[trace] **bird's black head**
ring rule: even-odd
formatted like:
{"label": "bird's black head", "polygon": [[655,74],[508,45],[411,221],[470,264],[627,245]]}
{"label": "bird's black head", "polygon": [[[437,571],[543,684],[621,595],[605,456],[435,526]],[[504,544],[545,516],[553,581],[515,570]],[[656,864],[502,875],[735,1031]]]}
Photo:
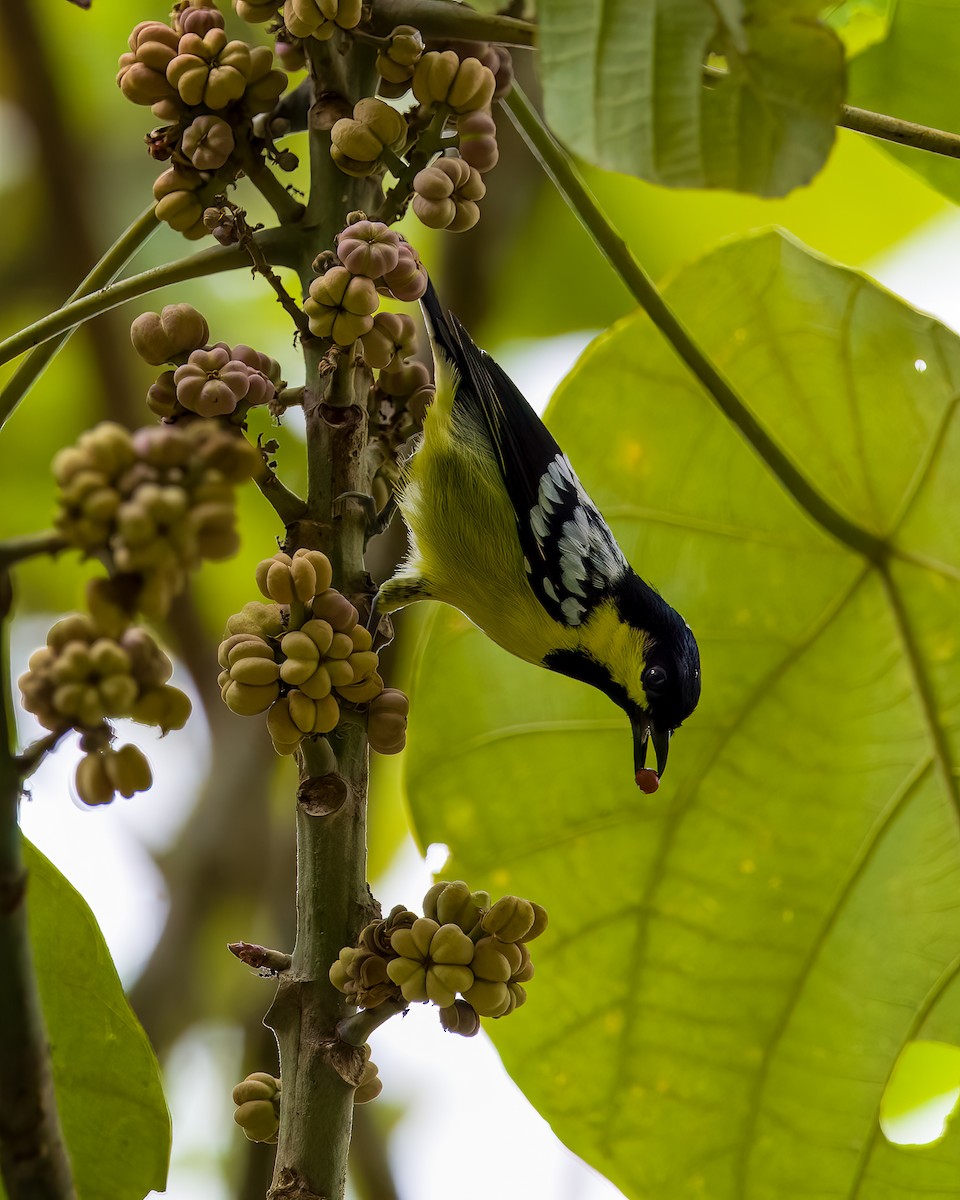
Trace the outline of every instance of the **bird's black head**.
{"label": "bird's black head", "polygon": [[[552,651],[543,661],[546,667],[597,687],[626,712],[633,729],[635,768],[638,785],[646,791],[654,791],[665,768],[672,733],[695,708],[700,697],[700,661],[696,639],[680,615],[634,573],[628,571],[611,590],[612,603],[598,604],[583,628],[581,648]],[[644,769],[649,742],[656,752],[657,772]]]}
{"label": "bird's black head", "polygon": [[699,650],[693,633],[680,615],[637,576],[626,577],[617,599],[617,607],[622,620],[643,635],[644,650],[639,692],[632,687],[631,704],[626,708],[633,728],[635,751],[635,770],[639,773],[645,764],[648,744],[652,741],[656,755],[658,776],[662,776],[666,764],[672,733],[695,709],[700,697],[701,683]]}

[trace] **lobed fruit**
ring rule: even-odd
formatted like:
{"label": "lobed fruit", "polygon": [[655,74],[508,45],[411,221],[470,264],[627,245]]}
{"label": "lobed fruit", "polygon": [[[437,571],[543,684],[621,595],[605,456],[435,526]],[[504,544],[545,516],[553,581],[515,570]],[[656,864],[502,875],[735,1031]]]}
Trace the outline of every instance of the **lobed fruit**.
{"label": "lobed fruit", "polygon": [[304,307],[309,319],[309,327],[313,335],[330,338],[338,345],[349,346],[373,327],[373,314],[379,305],[376,288],[372,280],[364,276],[353,275],[343,266],[331,268],[322,276],[312,281]]}
{"label": "lobed fruit", "polygon": [[445,105],[457,114],[490,108],[497,82],[492,71],[475,58],[461,59],[452,49],[441,52],[433,51],[423,54],[415,67],[412,84],[414,95],[420,103],[426,106]]}
{"label": "lobed fruit", "polygon": [[363,219],[348,225],[338,236],[336,245],[338,256],[343,266],[352,274],[366,276],[375,279],[396,268],[399,262],[401,240],[399,235],[382,222]]}
{"label": "lobed fruit", "polygon": [[423,223],[433,228],[446,228],[454,232],[466,231],[478,222],[480,213],[477,202],[485,195],[486,189],[478,171],[459,157],[445,156],[418,173],[413,180],[414,194],[412,203],[413,211]]}
{"label": "lobed fruit", "polygon": [[353,29],[359,23],[361,15],[361,0],[285,0],[283,7],[283,21],[288,32],[299,38],[312,37],[320,41],[330,40],[337,27],[347,30]]}
{"label": "lobed fruit", "polygon": [[182,303],[165,306],[160,313],[146,312],[141,314],[131,323],[130,336],[134,349],[143,360],[151,365],[180,362],[193,351],[203,346],[209,338],[209,327],[203,315],[191,305]]}
{"label": "lobed fruit", "polygon": [[361,338],[364,360],[371,366],[380,370],[389,370],[395,366],[399,367],[416,352],[416,328],[412,319],[406,314],[390,312],[379,312],[375,315],[372,329]]}

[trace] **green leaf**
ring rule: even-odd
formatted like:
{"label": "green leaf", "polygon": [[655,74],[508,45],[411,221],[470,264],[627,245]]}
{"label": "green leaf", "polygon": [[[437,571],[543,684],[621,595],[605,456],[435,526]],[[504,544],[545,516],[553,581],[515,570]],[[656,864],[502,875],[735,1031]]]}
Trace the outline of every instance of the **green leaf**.
{"label": "green leaf", "polygon": [[[796,190],[784,199],[772,200],[742,194],[668,190],[630,177],[589,168],[584,175],[601,206],[654,279],[665,278],[725,240],[771,224],[782,226],[818,251],[856,265],[868,262],[924,223],[947,210],[947,202],[917,176],[903,170],[870,139],[841,128],[835,149],[814,187]],[[510,240],[511,252],[503,252],[494,287],[497,300],[480,330],[473,331],[493,347],[500,341],[555,334],[573,329],[600,329],[632,310],[635,304],[554,187],[545,187]],[[863,205],[863,196],[884,196],[884,205]],[[576,263],[575,286],[571,287],[571,263]]]}
{"label": "green leaf", "polygon": [[842,0],[841,3],[830,4],[823,18],[841,36],[847,55],[851,58],[884,39],[888,33],[895,0]]}
{"label": "green leaf", "polygon": [[[931,4],[925,0],[897,0],[888,37],[851,63],[848,100],[851,104],[937,129],[960,133],[960,94],[956,86],[956,64],[960,56],[960,4]],[[957,204],[960,200],[960,163],[955,159],[882,141],[883,148]]]}
{"label": "green leaf", "polygon": [[35,965],[53,1060],[54,1082],[60,1118],[72,1162],[79,1200],[133,1200],[165,1186],[170,1146],[170,1121],[162,1091],[158,1063],[146,1036],[127,1001],[100,929],[86,902],[57,869],[24,838],[24,856],[29,875],[29,923]]}
{"label": "green leaf", "polygon": [[[540,6],[541,69],[548,123],[571,149],[594,164],[673,187],[724,188],[778,197],[811,180],[827,160],[843,97],[843,50],[838,36],[815,18],[820,5],[813,0],[632,0],[548,0]],[[726,73],[705,83],[704,67],[715,59]]]}
{"label": "green leaf", "polygon": [[550,911],[550,929],[532,948],[537,970],[527,1005],[507,1020],[486,1023],[512,1075],[563,1140],[633,1197],[770,1200],[792,1194],[872,1200],[960,1194],[960,1136],[953,1125],[934,1151],[890,1146],[879,1131],[880,1099],[902,1047],[914,1039],[957,1043],[960,1026],[960,803],[956,769],[960,723],[960,479],[959,472],[960,339],[860,275],[815,256],[773,231],[726,246],[676,278],[667,297],[755,414],[833,507],[885,540],[890,557],[868,563],[813,524],[732,425],[726,422],[642,313],[626,318],[593,344],[555,395],[548,422],[639,572],[685,615],[698,635],[703,658],[704,700],[675,738],[663,786],[649,798],[634,788],[628,720],[598,692],[509,658],[452,609],[437,609],[420,658],[407,756],[408,794],[420,841],[451,846],[449,877],[540,901]]}

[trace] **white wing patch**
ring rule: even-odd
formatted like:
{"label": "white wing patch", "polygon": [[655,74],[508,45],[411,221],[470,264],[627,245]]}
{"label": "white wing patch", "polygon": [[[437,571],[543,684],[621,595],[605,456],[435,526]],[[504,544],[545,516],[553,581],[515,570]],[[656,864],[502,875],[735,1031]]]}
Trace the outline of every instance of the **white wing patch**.
{"label": "white wing patch", "polygon": [[565,455],[558,454],[551,462],[539,481],[537,504],[530,510],[529,524],[541,556],[537,571],[528,570],[533,586],[539,584],[543,594],[558,607],[560,619],[571,627],[581,624],[590,607],[606,594],[628,568],[626,560],[596,507],[584,490]]}

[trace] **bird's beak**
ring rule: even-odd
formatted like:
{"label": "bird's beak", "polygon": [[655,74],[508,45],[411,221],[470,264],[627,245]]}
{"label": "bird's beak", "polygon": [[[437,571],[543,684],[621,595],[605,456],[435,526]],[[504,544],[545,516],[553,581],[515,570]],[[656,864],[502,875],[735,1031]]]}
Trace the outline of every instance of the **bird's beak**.
{"label": "bird's beak", "polygon": [[648,744],[652,740],[656,756],[657,766],[657,775],[662,778],[666,766],[671,736],[671,731],[658,729],[645,717],[639,717],[632,724],[634,740],[635,762],[635,772],[642,770],[645,764]]}
{"label": "bird's beak", "polygon": [[662,778],[666,767],[672,731],[661,731],[652,726],[651,735],[656,755],[658,776]]}

